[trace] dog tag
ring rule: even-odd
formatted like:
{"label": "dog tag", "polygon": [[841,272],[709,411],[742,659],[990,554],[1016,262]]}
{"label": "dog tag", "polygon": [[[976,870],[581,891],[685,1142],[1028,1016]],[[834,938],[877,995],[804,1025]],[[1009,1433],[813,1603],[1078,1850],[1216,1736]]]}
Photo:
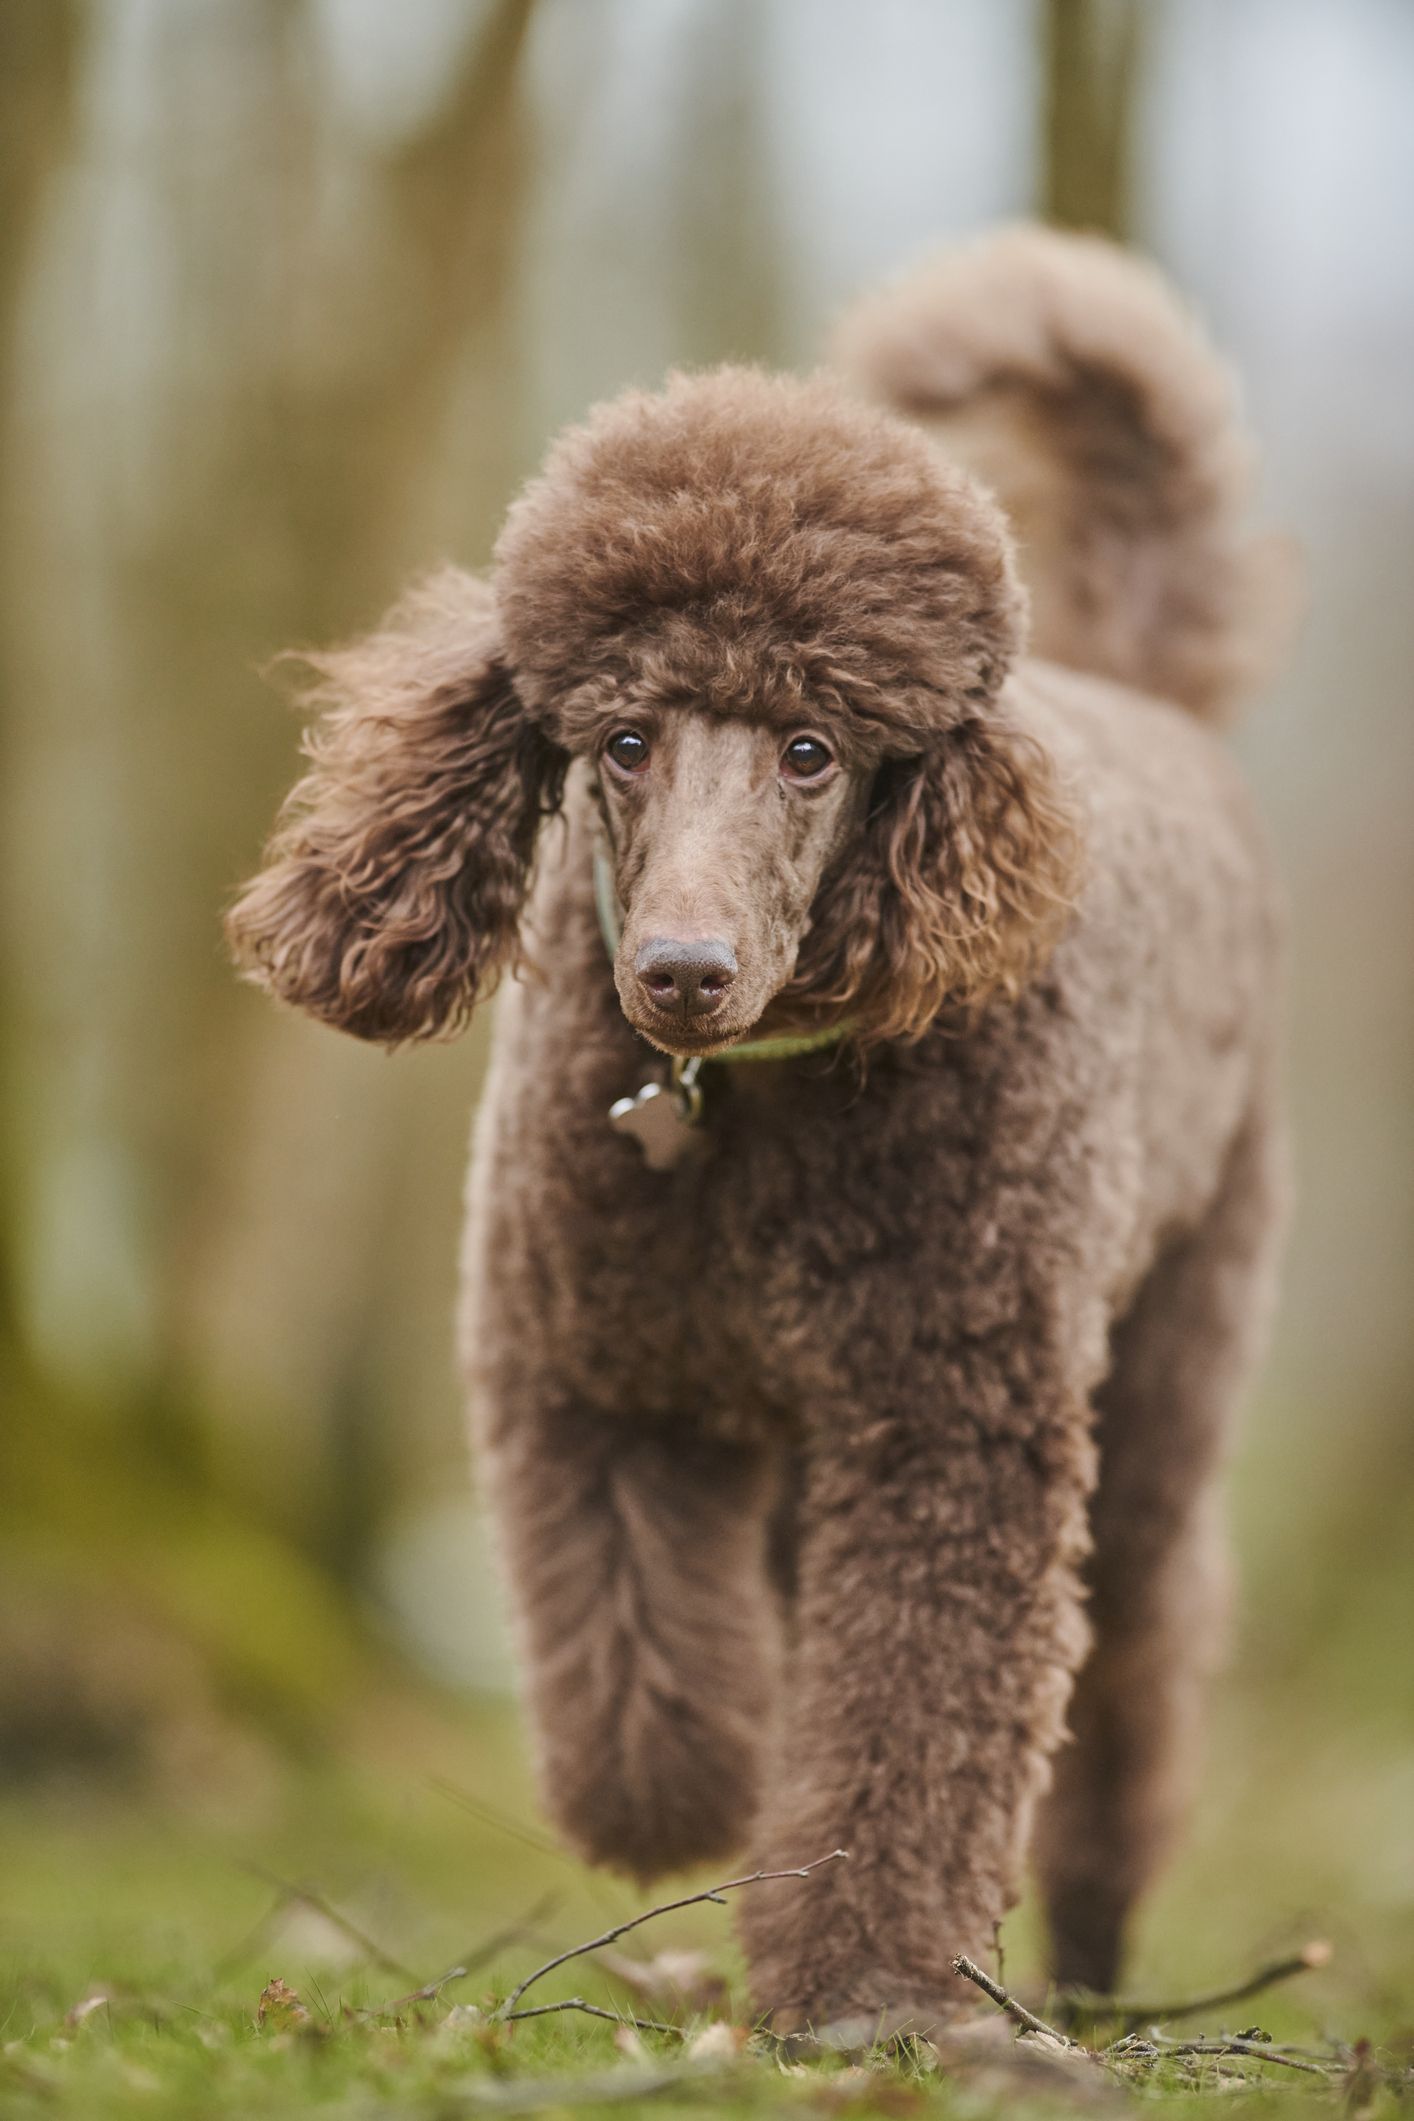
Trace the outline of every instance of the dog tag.
{"label": "dog tag", "polygon": [[649,1169],[664,1171],[671,1169],[701,1140],[694,1131],[701,1112],[702,1092],[696,1081],[700,1063],[696,1060],[674,1065],[672,1084],[650,1082],[635,1094],[618,1099],[610,1108],[609,1119],[615,1129],[636,1139]]}

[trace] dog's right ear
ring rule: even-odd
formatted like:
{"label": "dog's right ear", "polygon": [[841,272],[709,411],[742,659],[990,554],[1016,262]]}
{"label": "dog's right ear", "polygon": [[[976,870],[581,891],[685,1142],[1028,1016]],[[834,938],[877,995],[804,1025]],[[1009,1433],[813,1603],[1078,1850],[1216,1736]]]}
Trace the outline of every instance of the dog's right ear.
{"label": "dog's right ear", "polygon": [[304,659],[315,676],[305,700],[321,712],[304,743],[311,767],[287,800],[260,873],[245,887],[227,917],[227,931],[236,959],[255,982],[337,1028],[388,1044],[455,1031],[518,955],[520,921],[540,820],[560,801],[567,758],[527,716],[500,653],[494,599],[488,585],[450,568],[409,595],[367,641]]}

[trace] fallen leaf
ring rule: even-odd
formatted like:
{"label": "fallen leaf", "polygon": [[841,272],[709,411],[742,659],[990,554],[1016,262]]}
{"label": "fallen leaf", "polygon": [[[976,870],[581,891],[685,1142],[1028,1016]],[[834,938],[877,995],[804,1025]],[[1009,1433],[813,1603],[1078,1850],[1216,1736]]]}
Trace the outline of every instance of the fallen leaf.
{"label": "fallen leaf", "polygon": [[290,2030],[309,2024],[309,2014],[297,1992],[278,1977],[272,1977],[260,1995],[257,2011],[257,2024],[261,2029],[274,2032]]}

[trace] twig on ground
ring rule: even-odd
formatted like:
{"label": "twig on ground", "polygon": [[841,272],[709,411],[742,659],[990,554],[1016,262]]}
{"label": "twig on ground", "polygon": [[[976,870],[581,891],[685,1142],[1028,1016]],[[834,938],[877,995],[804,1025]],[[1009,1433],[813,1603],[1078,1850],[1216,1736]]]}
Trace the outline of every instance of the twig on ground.
{"label": "twig on ground", "polygon": [[667,2034],[683,2037],[684,2028],[665,2022],[646,2020],[611,2010],[577,1997],[522,2009],[502,2010],[492,2014],[494,2022],[516,2022],[566,2011],[580,2012],[622,2026],[630,2026],[634,2031]]}
{"label": "twig on ground", "polygon": [[1154,2043],[1159,2057],[1166,2059],[1193,2056],[1237,2056],[1273,2063],[1305,2073],[1327,2076],[1337,2072],[1343,2066],[1336,2062],[1326,2065],[1297,2058],[1268,2043],[1261,2043],[1237,2037],[1219,2037],[1186,2041],[1169,2040],[1161,2036]]}
{"label": "twig on ground", "polygon": [[253,1863],[246,1863],[241,1867],[277,1892],[281,1897],[267,1922],[284,1907],[301,1904],[311,1909],[347,1937],[370,1961],[397,1978],[415,1983],[417,1976],[410,1968],[390,1954],[348,1917],[343,1914],[314,1889],[282,1878]]}
{"label": "twig on ground", "polygon": [[446,1987],[465,1978],[491,1961],[508,1946],[533,1936],[537,1927],[558,1905],[558,1895],[550,1894],[543,1897],[520,1918],[496,1932],[474,1947],[461,1961],[435,1980],[414,1989],[381,2006],[367,2008],[358,2015],[370,2017],[386,2016],[415,2005],[436,2000]]}
{"label": "twig on ground", "polygon": [[1235,1985],[1182,2000],[1152,2003],[1102,1996],[1083,1991],[1075,1992],[1063,1999],[1063,2015],[1067,2023],[1093,2018],[1119,2021],[1127,2030],[1197,2015],[1244,2001],[1301,1973],[1324,1967],[1331,1958],[1331,1946],[1323,1940],[1313,1940],[1294,1954],[1267,1963]]}
{"label": "twig on ground", "polygon": [[624,1935],[654,1919],[690,1906],[706,1903],[722,1904],[726,1894],[755,1884],[779,1879],[804,1878],[825,1865],[847,1859],[848,1851],[837,1849],[803,1866],[775,1871],[759,1871],[651,1908],[616,1925],[600,1935],[561,1952],[532,1971],[509,1994],[495,2016],[507,2020],[519,2015],[516,2008],[524,1994],[542,1979],[573,1959],[591,1954],[615,1943]]}
{"label": "twig on ground", "polygon": [[1035,2015],[965,1955],[957,1955],[952,1962],[953,1972],[974,1984],[1025,2031],[1041,2035],[1065,2048],[1076,2045],[1068,2037]]}

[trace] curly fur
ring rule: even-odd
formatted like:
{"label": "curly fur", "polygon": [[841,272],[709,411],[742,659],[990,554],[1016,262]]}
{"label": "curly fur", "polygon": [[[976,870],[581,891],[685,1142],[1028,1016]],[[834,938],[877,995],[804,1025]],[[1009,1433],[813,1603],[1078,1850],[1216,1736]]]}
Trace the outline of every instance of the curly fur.
{"label": "curly fur", "polygon": [[884,778],[875,810],[845,861],[824,886],[818,914],[787,993],[856,1023],[859,1045],[921,1037],[948,1004],[966,1008],[998,991],[1014,997],[1054,939],[1077,886],[1082,855],[1075,819],[1046,756],[1024,730],[997,716],[967,720],[915,760],[894,763]]}
{"label": "curly fur", "polygon": [[[1056,505],[1027,552],[1045,645],[1089,675],[1024,656],[1025,607],[1005,518],[927,435],[819,378],[802,384],[731,368],[619,399],[563,438],[509,517],[489,586],[450,573],[370,642],[316,662],[324,721],[269,858],[231,916],[235,946],[255,978],[324,1019],[389,1042],[453,1027],[524,946],[544,977],[506,984],[473,1158],[462,1337],[484,1480],[501,1531],[545,1803],[580,1852],[645,1877],[751,1842],[771,1869],[848,1847],[850,1862],[754,1893],[740,1913],[757,2000],[783,2025],[899,2010],[929,2022],[965,2004],[951,1955],[984,1953],[1034,1846],[1062,1979],[1108,1985],[1129,1911],[1176,1827],[1219,1606],[1213,1497],[1224,1434],[1259,1337],[1281,1209],[1274,1062],[1280,923],[1267,854],[1231,761],[1198,724],[1251,668],[1260,623],[1232,524],[1241,449],[1209,355],[1137,266],[1088,244],[1018,236],[869,313],[868,361],[906,314],[911,406],[996,398],[1006,406],[1003,494],[1022,490],[1025,448],[1051,453],[1036,490]],[[854,1036],[835,1053],[705,1071],[707,1114],[690,1156],[661,1172],[606,1123],[607,1106],[679,1053],[848,1014]],[[730,943],[735,982],[701,1033],[657,1015],[634,968],[645,935]],[[590,884],[595,844],[609,846],[624,920],[611,977]],[[818,785],[791,784],[782,747],[804,729],[831,754]],[[643,771],[616,768],[609,740],[626,727],[642,739]],[[1191,713],[1120,688],[1097,671],[1168,689]]]}
{"label": "curly fur", "polygon": [[1276,665],[1289,628],[1296,570],[1286,541],[1249,535],[1244,522],[1253,455],[1237,420],[1232,379],[1158,273],[1101,239],[1019,226],[927,261],[857,304],[837,328],[834,359],[868,394],[922,422],[952,459],[968,464],[994,489],[1008,512],[1036,587],[1034,646],[1041,656],[1142,687],[1218,721]]}
{"label": "curly fur", "polygon": [[650,690],[726,712],[813,722],[851,741],[886,745],[892,768],[879,782],[874,817],[830,885],[791,984],[790,998],[810,1008],[851,1014],[865,1042],[922,1035],[945,1001],[976,1002],[998,988],[1015,993],[1054,931],[1077,875],[1077,836],[1048,758],[996,705],[1002,683],[1025,638],[1025,606],[1004,521],[979,490],[894,422],[861,416],[825,377],[803,384],[730,367],[702,377],[677,376],[659,396],[633,393],[603,408],[553,449],[544,471],[512,509],[497,552],[507,648],[527,703],[571,748],[584,748],[625,690]]}
{"label": "curly fur", "polygon": [[449,568],[408,595],[388,616],[381,631],[353,647],[306,656],[315,680],[302,694],[306,707],[327,711],[305,740],[312,770],[293,789],[266,852],[266,866],[237,899],[226,922],[233,949],[261,985],[326,1022],[363,1038],[390,1043],[455,1031],[520,952],[520,920],[541,816],[559,805],[565,760],[523,714],[498,649],[494,601],[485,585]]}

